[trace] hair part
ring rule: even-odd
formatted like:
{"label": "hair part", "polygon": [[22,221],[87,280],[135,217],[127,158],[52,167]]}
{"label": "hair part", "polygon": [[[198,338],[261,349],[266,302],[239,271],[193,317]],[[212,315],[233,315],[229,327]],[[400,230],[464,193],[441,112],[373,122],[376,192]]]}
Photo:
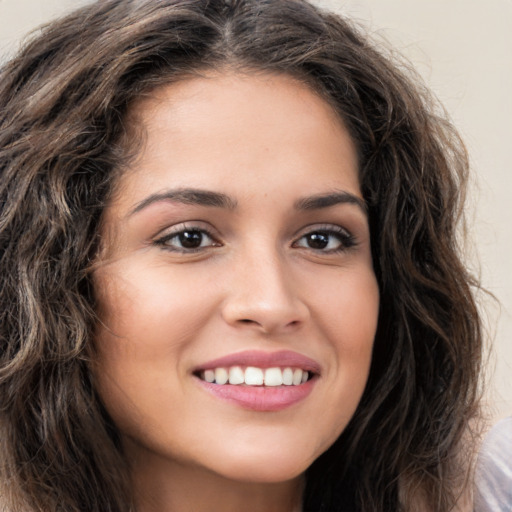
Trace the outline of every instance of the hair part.
{"label": "hair part", "polygon": [[423,504],[431,510],[446,511],[453,507],[466,474],[458,457],[468,421],[476,414],[482,331],[471,289],[477,285],[460,260],[456,227],[461,216],[468,165],[466,152],[456,132],[416,78],[411,78],[372,46],[349,22],[300,0],[109,0],[93,3],[48,26],[1,70],[0,92],[0,262],[2,274],[0,302],[0,491],[9,510],[122,512],[133,507],[129,481],[129,463],[125,459],[117,430],[97,396],[89,366],[94,357],[93,338],[98,319],[91,273],[97,255],[102,212],[115,191],[116,177],[138,150],[127,116],[131,103],[153,89],[210,70],[288,74],[306,83],[334,108],[350,132],[359,152],[361,189],[368,206],[374,265],[381,293],[381,308],[369,381],[357,411],[340,438],[307,470],[304,511],[415,510]]}

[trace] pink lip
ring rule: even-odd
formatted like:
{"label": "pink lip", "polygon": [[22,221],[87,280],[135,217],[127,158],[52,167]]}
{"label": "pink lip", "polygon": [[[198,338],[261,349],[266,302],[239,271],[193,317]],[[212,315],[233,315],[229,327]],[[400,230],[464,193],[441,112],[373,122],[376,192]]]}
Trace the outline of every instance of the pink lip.
{"label": "pink lip", "polygon": [[254,351],[247,351],[231,354],[202,364],[193,370],[194,372],[221,367],[242,366],[242,367],[255,366],[260,368],[281,367],[281,368],[288,367],[300,368],[316,374],[320,374],[320,365],[315,361],[301,354],[291,351],[264,352],[252,350]]}
{"label": "pink lip", "polygon": [[232,403],[245,409],[264,412],[276,412],[287,408],[305,399],[312,391],[318,379],[320,372],[320,365],[312,359],[297,353],[289,351],[281,351],[268,353],[259,351],[247,351],[229,355],[200,365],[194,372],[221,367],[242,366],[242,367],[255,366],[262,368],[277,367],[292,367],[304,369],[316,375],[303,384],[296,386],[282,386],[274,387],[235,385],[221,385],[209,383],[197,378],[198,383],[207,391],[218,398]]}
{"label": "pink lip", "polygon": [[274,387],[235,385],[221,385],[213,384],[197,379],[201,386],[209,392],[219,398],[233,403],[245,409],[256,411],[276,412],[289,407],[303,400],[309,395],[317,381],[317,377],[314,377],[305,383],[297,386],[284,386]]}

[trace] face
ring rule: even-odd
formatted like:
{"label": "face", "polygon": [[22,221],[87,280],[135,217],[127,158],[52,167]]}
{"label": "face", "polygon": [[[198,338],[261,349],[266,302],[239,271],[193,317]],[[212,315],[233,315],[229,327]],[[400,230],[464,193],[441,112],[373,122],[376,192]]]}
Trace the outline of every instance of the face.
{"label": "face", "polygon": [[327,103],[305,86],[286,76],[229,74],[190,79],[162,88],[132,107],[131,120],[144,128],[144,145],[138,157],[120,179],[114,199],[105,212],[103,230],[105,244],[94,279],[99,300],[101,321],[96,339],[97,357],[94,373],[100,395],[120,431],[134,461],[154,457],[171,468],[190,468],[245,482],[276,482],[296,478],[337,439],[355,412],[367,380],[378,313],[378,289],[372,266],[368,222],[358,180],[356,151],[346,129]]}

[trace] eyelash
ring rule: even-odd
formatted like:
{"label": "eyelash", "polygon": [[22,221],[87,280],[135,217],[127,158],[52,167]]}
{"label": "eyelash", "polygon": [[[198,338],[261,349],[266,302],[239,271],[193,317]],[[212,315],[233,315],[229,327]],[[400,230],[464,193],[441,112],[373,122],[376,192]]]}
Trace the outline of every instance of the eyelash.
{"label": "eyelash", "polygon": [[[177,229],[172,232],[165,235],[154,242],[157,246],[162,246],[165,250],[187,254],[188,253],[196,253],[208,248],[222,245],[211,232],[203,227],[180,225]],[[183,247],[179,248],[174,247],[169,244],[170,241],[188,233],[189,234],[201,234],[201,244],[205,235],[211,242],[207,245],[194,248],[187,248]]]}
{"label": "eyelash", "polygon": [[[357,244],[355,237],[345,229],[339,226],[327,225],[329,226],[320,226],[310,229],[295,241],[292,245],[294,247],[302,247],[306,249],[314,251],[315,253],[332,254],[340,253],[348,250]],[[339,244],[337,247],[326,250],[323,248],[318,248],[303,246],[299,245],[299,242],[307,237],[311,237],[313,235],[321,235],[329,238],[334,237],[338,240]],[[329,239],[328,244],[332,241]]]}
{"label": "eyelash", "polygon": [[[353,247],[357,244],[355,237],[345,229],[338,226],[329,225],[316,227],[307,231],[292,243],[292,247],[297,248],[302,248],[313,251],[316,253],[333,254],[343,252]],[[174,231],[165,235],[154,242],[155,244],[164,248],[165,250],[187,254],[193,254],[212,247],[218,247],[222,245],[210,231],[202,227],[181,225]],[[206,236],[210,241],[207,245],[196,247],[183,248],[183,240],[180,241],[181,247],[173,247],[169,242],[187,234],[198,234],[202,237],[199,240],[202,245]],[[320,235],[328,239],[327,246],[331,243],[333,236],[337,239],[339,243],[337,247],[325,250],[325,247],[316,248],[305,245],[300,245],[300,241],[314,235]],[[316,241],[323,243],[320,239]]]}

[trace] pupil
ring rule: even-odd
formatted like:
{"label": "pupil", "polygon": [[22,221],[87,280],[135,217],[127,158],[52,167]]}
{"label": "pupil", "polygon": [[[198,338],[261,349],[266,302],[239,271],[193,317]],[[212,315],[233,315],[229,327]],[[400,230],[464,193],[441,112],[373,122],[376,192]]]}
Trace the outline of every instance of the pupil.
{"label": "pupil", "polygon": [[201,246],[202,238],[202,233],[195,231],[185,231],[179,235],[179,239],[182,247],[187,248],[197,248]]}
{"label": "pupil", "polygon": [[329,235],[325,233],[317,232],[319,233],[313,233],[309,235],[309,238],[308,243],[311,248],[317,249],[321,249],[326,248],[329,242]]}

